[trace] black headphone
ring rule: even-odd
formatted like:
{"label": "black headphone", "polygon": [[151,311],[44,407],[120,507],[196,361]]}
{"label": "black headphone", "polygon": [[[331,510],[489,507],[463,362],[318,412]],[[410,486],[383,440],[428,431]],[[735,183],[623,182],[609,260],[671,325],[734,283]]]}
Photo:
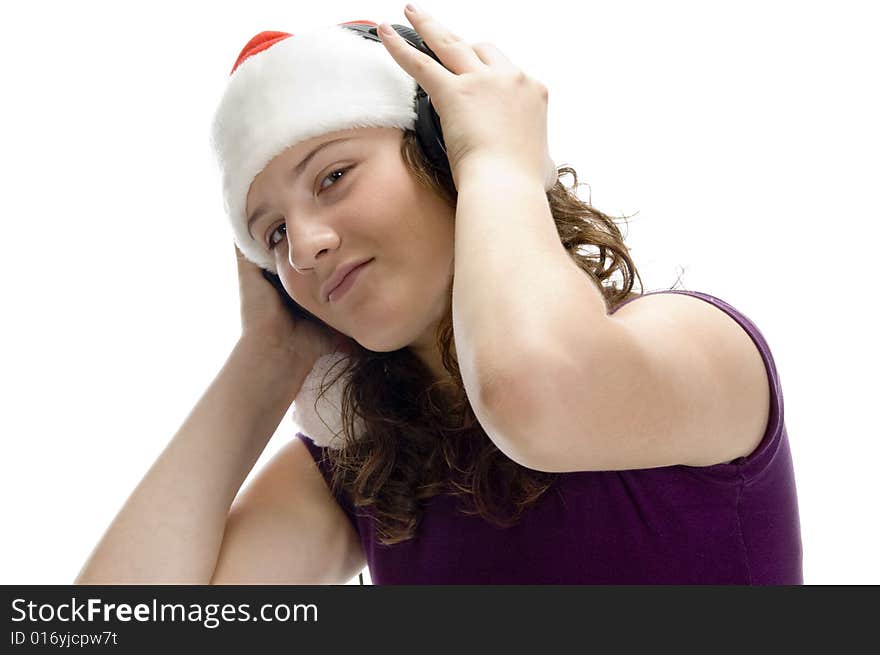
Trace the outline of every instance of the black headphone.
{"label": "black headphone", "polygon": [[[416,113],[415,132],[419,144],[430,166],[449,189],[455,187],[443,137],[440,121],[427,93],[418,83],[414,102],[414,108]],[[293,301],[284,288],[278,275],[262,268],[263,277],[273,285],[279,293],[284,303],[292,313],[298,317],[309,319],[320,323],[319,319]],[[410,45],[442,64],[439,59],[416,31],[409,27],[392,23],[392,28]],[[361,22],[350,22],[340,26],[356,32],[365,38],[378,42],[383,47],[377,33],[377,27],[373,24]]]}

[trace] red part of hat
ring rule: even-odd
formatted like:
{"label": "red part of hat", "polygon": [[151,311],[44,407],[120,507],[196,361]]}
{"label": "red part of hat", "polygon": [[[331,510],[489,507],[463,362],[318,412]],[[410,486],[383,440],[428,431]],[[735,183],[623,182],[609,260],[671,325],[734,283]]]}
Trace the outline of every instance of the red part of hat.
{"label": "red part of hat", "polygon": [[277,31],[264,31],[259,33],[249,40],[238,56],[230,73],[231,76],[240,64],[249,57],[265,50],[280,41],[292,35],[293,34]]}
{"label": "red part of hat", "polygon": [[[241,63],[249,57],[254,55],[267,49],[273,45],[293,35],[292,33],[276,31],[263,31],[252,37],[240,52],[229,74],[232,75]],[[338,25],[359,24],[366,24],[377,27],[377,23],[367,20],[357,20],[341,23]]]}

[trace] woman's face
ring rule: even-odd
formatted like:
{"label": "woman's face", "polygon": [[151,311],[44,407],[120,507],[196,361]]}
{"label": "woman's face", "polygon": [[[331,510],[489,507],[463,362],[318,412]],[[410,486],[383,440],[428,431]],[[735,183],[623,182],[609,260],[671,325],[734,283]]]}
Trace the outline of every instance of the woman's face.
{"label": "woman's face", "polygon": [[[325,134],[299,143],[277,155],[254,180],[247,195],[246,214],[250,219],[260,207],[265,210],[250,225],[250,233],[259,244],[273,254],[280,280],[292,298],[315,316],[369,350],[387,352],[409,346],[437,372],[433,330],[446,311],[453,272],[454,210],[443,198],[419,185],[407,170],[400,152],[403,131],[395,128],[354,128]],[[372,257],[372,261],[359,274],[354,285],[340,298],[329,302],[321,293],[322,286],[338,266]],[[297,175],[296,169],[316,147],[344,138],[320,149]]]}

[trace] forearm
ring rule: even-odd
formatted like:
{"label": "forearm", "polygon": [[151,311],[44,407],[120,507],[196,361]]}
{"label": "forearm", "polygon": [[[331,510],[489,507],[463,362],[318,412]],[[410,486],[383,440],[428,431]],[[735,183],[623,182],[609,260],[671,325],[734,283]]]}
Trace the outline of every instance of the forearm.
{"label": "forearm", "polygon": [[247,343],[239,342],[216,377],[177,432],[124,504],[78,575],[75,584],[189,584],[207,584],[212,577],[222,541],[228,512],[236,494],[289,407],[310,369],[292,358],[275,358]]}
{"label": "forearm", "polygon": [[[453,293],[453,319],[459,365],[469,396],[491,394],[491,389],[508,383],[520,373],[532,370],[556,356],[563,362],[572,347],[587,348],[591,341],[596,342],[607,321],[606,305],[601,293],[587,275],[572,260],[560,241],[542,182],[529,179],[505,167],[503,162],[475,160],[457,172],[458,200],[456,213],[455,270]],[[572,324],[579,326],[577,335],[565,334]]]}

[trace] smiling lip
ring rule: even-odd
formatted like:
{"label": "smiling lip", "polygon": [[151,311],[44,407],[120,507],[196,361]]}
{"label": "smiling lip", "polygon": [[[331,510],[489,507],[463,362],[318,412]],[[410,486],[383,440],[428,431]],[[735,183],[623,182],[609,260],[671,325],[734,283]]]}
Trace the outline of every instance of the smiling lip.
{"label": "smiling lip", "polygon": [[333,286],[327,295],[327,302],[336,302],[352,287],[361,270],[373,260],[370,259],[353,266],[343,275],[338,284]]}

